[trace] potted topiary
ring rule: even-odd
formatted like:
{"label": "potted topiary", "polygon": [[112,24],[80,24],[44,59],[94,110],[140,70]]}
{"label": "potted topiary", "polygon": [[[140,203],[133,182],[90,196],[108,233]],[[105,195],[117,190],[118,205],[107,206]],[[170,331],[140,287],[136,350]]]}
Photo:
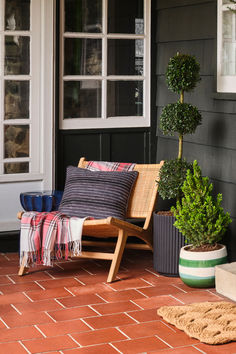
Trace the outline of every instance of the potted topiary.
{"label": "potted topiary", "polygon": [[190,170],[187,171],[187,176],[182,188],[183,196],[182,200],[177,202],[176,207],[171,208],[176,220],[174,224],[182,233],[190,244],[181,248],[180,252],[179,267],[179,274],[184,283],[193,287],[210,287],[215,285],[215,273],[214,266],[220,264],[227,263],[227,251],[224,245],[219,244],[231,221],[229,213],[225,213],[221,205],[223,195],[219,193],[216,198],[213,198],[212,193],[213,186],[208,177],[202,177],[201,170],[196,161],[193,162],[193,172]]}
{"label": "potted topiary", "polygon": [[[183,138],[185,134],[193,134],[200,123],[201,125],[201,115],[196,107],[184,102],[184,93],[193,90],[200,79],[200,66],[197,62],[194,56],[178,53],[169,61],[166,73],[166,80],[168,88],[174,92],[180,94],[179,102],[169,104],[163,108],[160,118],[160,128],[164,135],[171,135],[178,134],[178,154],[176,159],[170,160],[166,160],[160,171],[158,185],[159,195],[164,199],[175,199],[180,200],[181,196],[181,188],[186,177],[186,172],[192,165],[183,158]],[[184,244],[184,238],[173,225],[175,218],[169,210],[168,212],[162,212],[154,213],[154,269],[162,274],[170,276],[178,276],[178,262],[180,249]]]}

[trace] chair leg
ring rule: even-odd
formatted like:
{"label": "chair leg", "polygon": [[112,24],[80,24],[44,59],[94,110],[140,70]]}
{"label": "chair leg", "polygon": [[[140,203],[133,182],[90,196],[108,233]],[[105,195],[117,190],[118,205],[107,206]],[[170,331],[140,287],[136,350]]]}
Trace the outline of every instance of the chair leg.
{"label": "chair leg", "polygon": [[26,257],[25,254],[22,260],[18,274],[19,276],[23,276],[27,271],[28,267],[27,267],[24,265],[26,260]]}
{"label": "chair leg", "polygon": [[123,230],[119,230],[118,238],[117,241],[113,258],[110,268],[107,280],[107,282],[111,282],[114,281],[119,268],[123,253],[126,244],[127,238],[127,233]]}

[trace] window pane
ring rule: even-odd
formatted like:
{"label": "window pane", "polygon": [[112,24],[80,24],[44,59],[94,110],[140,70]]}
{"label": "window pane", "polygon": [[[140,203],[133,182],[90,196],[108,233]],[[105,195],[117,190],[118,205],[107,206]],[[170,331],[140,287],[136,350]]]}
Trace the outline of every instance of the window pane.
{"label": "window pane", "polygon": [[5,87],[4,110],[4,119],[24,119],[29,118],[29,81],[5,81]]}
{"label": "window pane", "polygon": [[143,116],[143,81],[108,81],[107,88],[107,113],[108,117],[123,116]]}
{"label": "window pane", "polygon": [[65,0],[65,32],[86,32],[95,33],[102,32],[102,0]]}
{"label": "window pane", "polygon": [[5,146],[4,158],[8,158],[27,157],[29,156],[29,125],[5,125],[4,134],[4,148]]}
{"label": "window pane", "polygon": [[29,30],[30,28],[30,0],[5,0],[5,30]]}
{"label": "window pane", "polygon": [[29,46],[30,42],[30,37],[20,36],[6,36],[5,39],[5,75],[25,75],[29,74],[30,70]]}
{"label": "window pane", "polygon": [[122,39],[112,39],[108,41],[108,75],[143,75],[143,40],[139,39],[138,40]]}
{"label": "window pane", "polygon": [[64,75],[101,75],[102,69],[101,70],[102,50],[102,43],[101,39],[91,39],[69,38],[65,38],[65,58]]}
{"label": "window pane", "polygon": [[143,0],[108,0],[108,33],[123,33],[144,34],[144,19],[143,4]]}
{"label": "window pane", "polygon": [[21,162],[17,163],[5,163],[4,166],[4,174],[9,174],[24,173],[28,173],[29,171],[29,163],[27,162]]}
{"label": "window pane", "polygon": [[223,14],[223,38],[226,39],[232,39],[233,21],[232,23],[233,18],[233,14],[229,11],[224,11]]}
{"label": "window pane", "polygon": [[223,38],[222,39],[223,43],[222,62],[222,75],[235,75],[236,73],[236,48],[235,31],[235,27],[234,20],[235,14],[229,11],[224,11],[223,14],[223,29],[222,34]]}
{"label": "window pane", "polygon": [[82,80],[80,81],[68,81],[64,82],[64,118],[101,118],[101,81],[95,80]]}

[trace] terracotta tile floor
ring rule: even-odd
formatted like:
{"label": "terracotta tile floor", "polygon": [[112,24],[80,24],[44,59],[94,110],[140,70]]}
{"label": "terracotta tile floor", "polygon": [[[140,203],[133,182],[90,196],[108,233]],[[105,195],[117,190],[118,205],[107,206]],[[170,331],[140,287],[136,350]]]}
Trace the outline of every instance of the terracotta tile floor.
{"label": "terracotta tile floor", "polygon": [[184,285],[180,279],[161,276],[154,271],[152,265],[152,254],[147,251],[125,251],[119,273],[119,280],[111,284],[105,283],[110,262],[78,259],[55,263],[54,268],[44,267],[35,267],[30,269],[30,274],[22,277],[17,277],[18,265],[18,253],[0,254],[0,353],[6,354],[31,353],[104,353],[162,353],[185,354],[204,353],[211,354],[216,353],[231,354],[236,353],[236,342],[223,345],[213,346],[207,345],[189,337],[179,330],[163,321],[157,314],[157,308],[163,305],[178,305],[201,301],[218,301],[224,299],[212,289],[193,289]]}

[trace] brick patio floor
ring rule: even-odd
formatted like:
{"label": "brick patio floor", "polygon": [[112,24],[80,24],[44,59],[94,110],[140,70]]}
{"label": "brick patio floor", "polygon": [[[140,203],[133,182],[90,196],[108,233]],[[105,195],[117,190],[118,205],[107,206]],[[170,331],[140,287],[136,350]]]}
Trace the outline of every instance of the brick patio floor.
{"label": "brick patio floor", "polygon": [[119,280],[110,284],[106,283],[109,262],[79,259],[56,263],[53,268],[45,267],[35,267],[30,269],[30,274],[18,278],[18,253],[0,254],[0,353],[6,354],[41,353],[104,353],[158,353],[183,354],[216,353],[231,354],[236,353],[236,342],[223,345],[213,346],[203,344],[196,340],[189,337],[181,331],[163,321],[157,314],[157,308],[163,305],[178,305],[201,301],[218,301],[224,299],[212,289],[193,289],[184,285],[180,279],[161,276],[154,271],[152,265],[152,254],[147,251],[126,251],[118,274]]}

